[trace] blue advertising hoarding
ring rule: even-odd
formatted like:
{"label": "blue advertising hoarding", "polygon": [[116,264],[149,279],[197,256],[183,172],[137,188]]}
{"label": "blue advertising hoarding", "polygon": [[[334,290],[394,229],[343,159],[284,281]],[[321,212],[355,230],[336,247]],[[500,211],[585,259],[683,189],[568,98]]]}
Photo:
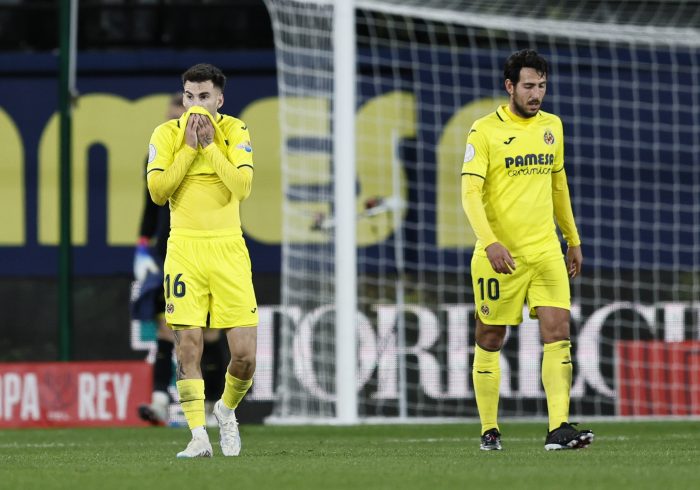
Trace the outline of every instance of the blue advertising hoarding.
{"label": "blue advertising hoarding", "polygon": [[[635,49],[613,48],[592,53],[558,53],[544,109],[559,114],[564,122],[568,171],[574,206],[585,247],[596,242],[595,254],[586,251],[589,266],[624,268],[698,266],[697,251],[683,245],[697,241],[696,195],[693,190],[698,178],[697,113],[690,110],[698,100],[691,69],[667,72],[663,67],[699,64],[694,50]],[[223,112],[242,118],[250,127],[256,162],[256,180],[252,197],[242,205],[243,223],[256,271],[275,273],[280,272],[281,208],[284,202],[280,174],[280,134],[274,52],[222,53],[148,51],[131,53],[85,53],[78,56],[77,87],[80,93],[74,110],[73,213],[74,271],[76,275],[129,274],[143,199],[143,160],[151,130],[162,121],[168,96],[180,88],[179,75],[190,65],[204,60],[219,65],[229,77]],[[53,276],[57,269],[58,217],[58,187],[57,58],[49,54],[3,54],[0,99],[0,151],[3,177],[0,181],[0,276]],[[408,241],[412,230],[430,225],[419,237],[427,241],[425,261],[438,252],[442,263],[458,262],[455,257],[469,251],[471,244],[445,240],[437,234],[453,225],[441,222],[440,210],[446,195],[439,191],[442,180],[458,187],[460,161],[439,161],[443,146],[460,155],[462,143],[443,138],[446,128],[466,106],[504,96],[500,86],[500,57],[481,49],[466,50],[459,64],[478,63],[480,76],[474,78],[465,70],[456,75],[430,71],[430,52],[399,52],[408,66],[399,85],[388,71],[373,81],[363,75],[370,59],[361,51],[357,109],[397,88],[414,99],[415,135],[400,142],[401,157],[407,170],[411,205],[405,219]],[[436,161],[435,170],[425,165],[418,174],[411,160]],[[673,100],[665,104],[660,98],[672,87]],[[463,215],[451,218],[466,227]],[[432,62],[449,64],[449,58]],[[379,62],[383,53],[372,53]]]}

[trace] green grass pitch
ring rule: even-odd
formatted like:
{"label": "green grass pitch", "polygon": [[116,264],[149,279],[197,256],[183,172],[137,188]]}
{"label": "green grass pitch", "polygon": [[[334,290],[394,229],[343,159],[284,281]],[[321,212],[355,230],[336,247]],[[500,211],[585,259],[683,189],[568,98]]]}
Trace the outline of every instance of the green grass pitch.
{"label": "green grass pitch", "polygon": [[501,423],[504,448],[501,452],[483,452],[478,449],[479,426],[474,424],[422,425],[367,425],[352,427],[307,426],[303,427],[242,426],[243,452],[238,458],[223,458],[218,445],[218,430],[209,430],[216,455],[211,459],[177,460],[174,455],[190,440],[188,430],[163,428],[0,430],[0,488],[15,489],[230,489],[353,489],[413,489],[490,488],[506,490],[523,489],[700,489],[700,421],[644,422],[596,422],[584,425],[596,433],[595,443],[586,450],[547,452],[543,450],[545,423],[505,422]]}

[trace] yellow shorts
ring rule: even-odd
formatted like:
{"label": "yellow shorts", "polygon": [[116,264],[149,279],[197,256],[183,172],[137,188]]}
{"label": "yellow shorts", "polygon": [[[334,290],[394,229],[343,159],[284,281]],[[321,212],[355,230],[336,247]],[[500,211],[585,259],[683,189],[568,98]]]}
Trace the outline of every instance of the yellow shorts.
{"label": "yellow shorts", "polygon": [[565,262],[561,253],[544,252],[540,254],[515,257],[516,270],[511,275],[495,273],[486,255],[473,254],[471,265],[471,274],[477,315],[485,325],[508,325],[515,326],[521,324],[524,301],[527,300],[531,318],[536,318],[535,307],[548,306],[570,310],[570,287]]}
{"label": "yellow shorts", "polygon": [[164,267],[165,316],[167,324],[174,329],[183,329],[208,326],[214,328],[247,327],[258,325],[257,303],[252,282],[251,264],[247,248],[243,237],[233,231],[223,236],[221,230],[214,232],[173,229],[167,242],[167,252]]}

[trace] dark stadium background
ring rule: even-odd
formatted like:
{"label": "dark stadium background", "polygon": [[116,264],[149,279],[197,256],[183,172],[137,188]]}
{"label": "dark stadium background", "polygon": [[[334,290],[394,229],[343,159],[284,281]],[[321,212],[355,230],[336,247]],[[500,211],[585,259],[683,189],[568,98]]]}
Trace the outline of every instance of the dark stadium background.
{"label": "dark stadium background", "polygon": [[[261,97],[276,95],[276,84],[272,34],[269,15],[262,0],[169,0],[139,1],[79,0],[77,87],[81,94],[108,92],[132,99],[153,93],[169,93],[179,89],[179,76],[188,66],[203,61],[218,64],[247,95],[241,99],[227,93],[227,113],[234,114],[246,103]],[[0,105],[15,122],[24,145],[26,234],[24,247],[0,246],[0,303],[3,315],[0,325],[0,362],[33,361],[53,361],[58,359],[58,247],[38,246],[37,239],[37,157],[39,139],[50,116],[58,109],[58,84],[59,0],[0,0]],[[130,349],[128,304],[133,247],[108,247],[105,242],[105,203],[106,155],[98,148],[91,151],[88,175],[89,187],[88,244],[74,249],[74,309],[72,359],[80,360],[144,359],[144,352]],[[279,300],[279,248],[260,245],[253,257],[260,270],[254,276],[260,304],[277,304]],[[261,412],[258,403],[249,405],[250,412]],[[269,404],[264,404],[263,413],[269,412]],[[246,420],[258,416],[241,414]]]}
{"label": "dark stadium background", "polygon": [[[277,84],[270,18],[262,0],[81,1],[79,11],[77,86],[80,94],[109,93],[133,100],[155,93],[169,93],[179,89],[179,74],[193,64],[204,60],[220,66],[231,80],[226,96],[225,112],[235,115],[253,101],[277,95]],[[0,106],[15,122],[24,146],[25,238],[22,246],[0,246],[0,362],[58,360],[58,247],[38,244],[38,143],[50,117],[58,108],[58,1],[25,0],[0,1]],[[74,248],[74,312],[72,358],[76,360],[144,359],[144,352],[130,349],[128,300],[134,246],[107,246],[105,199],[107,156],[101,148],[91,148],[88,176],[88,245]],[[663,250],[675,238],[687,243],[697,241],[697,230],[675,237],[632,228],[632,220],[595,221],[600,209],[582,204],[577,209],[583,237],[595,234],[618,246],[601,247],[599,254],[586,253],[587,266],[604,269],[618,263],[610,277],[633,277],[650,286],[637,290],[608,292],[608,285],[580,289],[580,297],[586,298],[584,317],[616,295],[619,299],[653,302],[672,290],[674,278],[670,272],[634,270],[633,250],[622,248],[615,236],[633,236],[637,241],[652,243],[659,257],[637,257],[644,263],[670,266],[674,259]],[[259,305],[279,305],[280,246],[249,239]],[[639,158],[653,166],[655,155],[634,155],[634,149],[592,146],[580,149],[567,171],[571,179],[593,180],[595,168],[585,162],[616,151],[630,152],[629,159]],[[645,223],[678,219],[694,230],[691,210],[672,216],[658,216],[650,207],[634,208],[634,202],[654,199],[646,195],[629,195],[628,213],[639,213]],[[617,184],[626,180],[617,168],[608,168],[596,191],[602,199],[633,192]],[[664,157],[687,164],[686,178],[693,179],[692,141],[683,141],[690,133],[668,136],[679,138],[673,154]],[[436,123],[421,125],[420,141],[436,142],[442,121],[434,119],[452,114],[446,109],[440,116],[422,111],[420,120]],[[613,324],[603,334],[613,338],[661,338],[663,334],[646,328],[632,331]],[[558,78],[556,89],[563,95],[586,86],[568,86],[567,60],[562,56],[555,68]],[[584,122],[589,106],[570,107],[563,103],[556,110],[567,124],[575,110]],[[649,171],[634,177],[648,184],[675,178],[671,174]],[[464,79],[460,100],[445,99],[440,102],[450,107],[470,102],[469,79]],[[650,73],[627,72],[624,64],[615,76],[648,83]],[[583,123],[577,133],[594,141],[597,134],[612,128],[599,128]],[[419,71],[403,73],[407,90],[414,90],[414,82],[432,74]],[[435,202],[434,192],[428,185],[420,196],[411,186],[411,201]],[[360,103],[380,94],[385,87],[360,86]],[[612,59],[625,60],[625,50],[613,53],[595,52],[599,64]],[[244,403],[240,409],[268,413],[271,403],[265,402],[265,407]],[[485,49],[478,62],[486,66],[507,53],[497,57]],[[417,158],[409,140],[401,148],[403,159]],[[505,352],[517,367],[516,338]],[[410,181],[431,182],[435,174],[418,175],[408,175]],[[594,77],[584,62],[577,67],[577,77]],[[445,265],[451,265],[464,250],[449,251]],[[675,56],[685,56],[690,64],[698,61],[689,54],[677,49]],[[689,206],[696,198],[688,193],[678,198]],[[595,77],[612,77],[612,73],[597,67]],[[497,78],[480,81],[482,88],[500,83]],[[419,217],[408,214],[409,229],[414,229]],[[693,265],[693,256],[680,254],[680,262]],[[641,56],[669,56],[663,49]],[[429,100],[432,94],[416,92],[417,99]],[[674,115],[663,112],[654,116],[661,121]],[[603,410],[613,412],[612,401],[607,401]],[[697,81],[689,79],[681,82],[691,88]],[[622,90],[615,95],[623,101],[628,95]],[[607,365],[606,379],[612,376],[612,366]],[[578,58],[585,61],[590,54],[581,52]],[[687,101],[679,102],[692,105],[691,89]],[[472,298],[455,298],[466,303]]]}

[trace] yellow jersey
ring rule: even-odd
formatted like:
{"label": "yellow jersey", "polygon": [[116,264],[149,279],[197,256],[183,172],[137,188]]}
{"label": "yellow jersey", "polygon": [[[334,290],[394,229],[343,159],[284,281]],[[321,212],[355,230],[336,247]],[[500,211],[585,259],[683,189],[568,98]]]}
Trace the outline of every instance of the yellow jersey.
{"label": "yellow jersey", "polygon": [[[552,187],[552,174],[564,170],[564,150],[562,122],[557,116],[541,111],[532,118],[524,119],[512,114],[504,104],[494,112],[475,121],[468,134],[462,174],[475,175],[484,179],[482,201],[488,222],[497,240],[509,250],[512,256],[524,256],[551,250],[561,250],[555,227]],[[484,244],[477,240],[474,253],[485,255]]]}
{"label": "yellow jersey", "polygon": [[[249,196],[252,179],[253,155],[249,133],[245,123],[236,118],[218,113],[213,117],[200,108],[194,106],[179,119],[173,119],[155,128],[150,141],[147,174],[149,190],[154,201],[162,205],[167,198],[171,209],[171,229],[198,230],[207,232],[218,231],[229,234],[233,231],[241,235],[239,203]],[[215,141],[205,148],[199,146],[196,151],[184,142],[184,131],[190,113],[207,114],[215,125]],[[170,166],[182,166],[182,175],[175,175],[167,182],[154,176],[158,174],[162,176]]]}

